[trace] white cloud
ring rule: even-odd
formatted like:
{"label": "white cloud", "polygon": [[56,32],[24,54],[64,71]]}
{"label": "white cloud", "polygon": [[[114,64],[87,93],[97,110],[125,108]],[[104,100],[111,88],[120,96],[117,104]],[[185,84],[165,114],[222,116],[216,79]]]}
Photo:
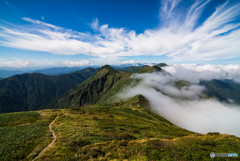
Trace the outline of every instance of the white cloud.
{"label": "white cloud", "polygon": [[120,63],[122,64],[126,64],[139,63],[137,61],[133,60],[128,60],[130,61],[124,61]]}
{"label": "white cloud", "polygon": [[94,30],[97,30],[99,27],[99,22],[97,18],[94,20],[93,21],[91,24],[91,28]]}
{"label": "white cloud", "polygon": [[41,19],[44,20],[45,19],[42,15]]}
{"label": "white cloud", "polygon": [[161,1],[162,5],[160,12],[160,16],[164,17],[163,18],[163,19],[167,19],[172,17],[173,16],[172,13],[173,15],[173,10],[177,5],[177,4],[181,2],[181,0],[163,0],[165,1]]}
{"label": "white cloud", "polygon": [[62,66],[73,67],[79,66],[83,66],[90,65],[90,62],[87,60],[81,60],[79,61],[65,61],[55,62],[54,64]]}
{"label": "white cloud", "polygon": [[41,25],[56,29],[58,29],[58,27],[54,25],[47,23],[45,23],[41,21],[32,19],[27,17],[26,17],[21,18],[25,21],[32,23]]}
{"label": "white cloud", "polygon": [[189,81],[193,83],[197,83],[201,80],[223,79],[232,79],[236,82],[240,83],[240,65],[216,65],[204,64],[200,65],[196,64],[173,64],[175,65],[170,65],[162,68],[165,70],[175,77],[179,79],[181,79]]}
{"label": "white cloud", "polygon": [[0,60],[0,67],[11,67],[20,68],[24,68],[32,64],[29,60],[24,60],[16,59],[13,61],[8,61]]}
{"label": "white cloud", "polygon": [[49,66],[47,67],[56,66],[61,66],[74,67],[81,66],[94,65],[90,63],[90,61],[82,59],[83,60],[75,61],[62,61],[50,62],[47,60],[43,61],[35,60],[22,60],[15,58],[11,58],[15,60],[11,61],[7,61],[4,59],[0,59],[0,67],[8,67],[19,68],[23,68],[31,66]]}
{"label": "white cloud", "polygon": [[[212,99],[202,99],[201,95],[204,88],[200,86],[196,85],[191,85],[187,87],[179,89],[173,86],[172,82],[179,79],[170,76],[159,73],[149,73],[147,74],[143,74],[133,75],[132,78],[137,78],[142,80],[137,86],[125,88],[121,93],[116,96],[122,99],[126,99],[134,96],[140,94],[144,96],[148,99],[150,103],[151,109],[171,122],[178,126],[195,132],[204,133],[213,132],[217,132],[235,135],[240,136],[239,126],[240,120],[240,108],[234,105],[226,104],[221,103],[216,100]],[[158,90],[162,91],[163,93],[159,92]]]}
{"label": "white cloud", "polygon": [[93,35],[88,33],[77,32],[40,21],[24,17],[23,20],[32,23],[25,28],[15,29],[1,26],[0,31],[1,40],[0,45],[9,47],[32,50],[49,52],[54,54],[67,55],[86,54],[84,55],[97,56],[104,59],[112,57],[150,55],[165,55],[175,61],[208,60],[238,58],[240,49],[240,24],[236,20],[240,15],[239,9],[240,3],[231,3],[227,1],[223,4],[217,7],[215,11],[198,27],[198,21],[210,0],[205,1],[201,0],[194,1],[190,7],[182,10],[178,7],[186,1],[174,0],[162,0],[163,4],[160,13],[166,16],[161,16],[162,22],[161,27],[153,30],[147,29],[142,33],[137,35],[135,31],[122,28],[110,28],[107,24],[100,26],[97,18],[91,25],[92,29],[99,32]]}
{"label": "white cloud", "polygon": [[133,60],[127,60],[129,61],[125,61],[118,63],[121,64],[132,64],[141,63],[141,62]]}

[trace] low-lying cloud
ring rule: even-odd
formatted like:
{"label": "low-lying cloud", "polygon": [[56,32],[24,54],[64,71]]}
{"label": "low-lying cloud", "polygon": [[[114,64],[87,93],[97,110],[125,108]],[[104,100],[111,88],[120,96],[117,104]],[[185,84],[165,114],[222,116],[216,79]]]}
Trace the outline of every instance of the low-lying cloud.
{"label": "low-lying cloud", "polygon": [[61,66],[73,67],[82,66],[90,65],[90,61],[86,60],[82,60],[78,61],[65,61],[55,62],[54,64]]}
{"label": "low-lying cloud", "polygon": [[192,85],[181,88],[178,88],[172,84],[178,79],[165,74],[159,73],[148,73],[146,74],[139,74],[130,76],[133,78],[142,79],[138,85],[133,87],[129,87],[125,89],[119,94],[117,96],[122,99],[126,99],[134,96],[138,94],[142,95],[148,99],[152,110],[161,116],[167,119],[176,125],[183,128],[199,133],[218,132],[226,134],[230,134],[240,136],[239,126],[240,124],[240,107],[235,105],[225,104],[221,103],[214,99],[205,99],[201,98],[204,87],[197,85]]}
{"label": "low-lying cloud", "polygon": [[203,65],[195,64],[173,64],[162,68],[165,70],[169,73],[176,78],[182,80],[180,79],[186,80],[193,83],[199,83],[200,80],[204,80],[221,79],[231,79],[236,82],[239,83],[240,83],[240,65],[215,65],[207,64]]}
{"label": "low-lying cloud", "polygon": [[0,58],[0,67],[9,67],[20,68],[24,68],[32,64],[29,60],[23,60],[17,59],[10,61],[6,61],[3,59],[2,61]]}

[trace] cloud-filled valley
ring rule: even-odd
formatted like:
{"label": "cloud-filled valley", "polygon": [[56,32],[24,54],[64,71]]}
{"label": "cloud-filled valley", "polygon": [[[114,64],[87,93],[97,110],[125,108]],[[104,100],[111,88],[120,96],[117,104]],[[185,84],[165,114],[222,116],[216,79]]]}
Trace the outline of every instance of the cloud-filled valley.
{"label": "cloud-filled valley", "polygon": [[[233,135],[240,136],[239,126],[240,122],[240,107],[239,105],[223,103],[214,98],[208,98],[204,97],[204,87],[197,84],[195,79],[193,80],[191,85],[187,85],[180,88],[174,85],[174,82],[182,79],[177,78],[161,72],[157,72],[153,73],[141,74],[136,74],[131,76],[132,79],[142,79],[138,85],[128,87],[122,90],[121,94],[117,94],[117,97],[124,100],[134,96],[140,94],[147,98],[151,106],[151,110],[162,116],[178,126],[198,133],[219,132],[225,134],[229,134]],[[189,75],[189,78],[196,76],[194,75]]]}

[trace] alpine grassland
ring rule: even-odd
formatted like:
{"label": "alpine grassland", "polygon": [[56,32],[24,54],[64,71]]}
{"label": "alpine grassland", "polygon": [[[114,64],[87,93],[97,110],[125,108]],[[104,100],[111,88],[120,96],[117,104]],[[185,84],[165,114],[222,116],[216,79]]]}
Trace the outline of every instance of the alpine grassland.
{"label": "alpine grassland", "polygon": [[30,153],[35,152],[35,155],[51,141],[51,137],[48,133],[48,125],[54,117],[54,113],[52,111],[51,113],[42,115],[38,112],[17,112],[15,113],[4,113],[0,114],[0,160],[20,160],[25,159],[30,160],[35,156]]}
{"label": "alpine grassland", "polygon": [[[125,102],[119,104],[91,105],[87,107],[64,109],[58,111],[58,119],[54,122],[53,126],[57,139],[53,146],[44,153],[42,155],[38,160],[76,160],[83,161],[87,160],[92,161],[105,160],[103,161],[112,160],[147,160],[151,161],[162,160],[208,160],[210,159],[209,155],[212,151],[216,153],[226,153],[239,152],[240,138],[230,135],[225,135],[217,133],[199,134],[181,128],[174,125],[170,122],[146,109],[141,106],[144,101],[141,95],[139,95]],[[221,160],[221,158],[214,158],[217,160]]]}

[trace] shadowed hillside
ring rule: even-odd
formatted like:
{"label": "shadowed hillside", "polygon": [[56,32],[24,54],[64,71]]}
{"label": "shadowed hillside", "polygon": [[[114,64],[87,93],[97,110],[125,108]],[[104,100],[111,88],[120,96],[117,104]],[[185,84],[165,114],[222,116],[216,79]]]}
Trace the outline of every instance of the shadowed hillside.
{"label": "shadowed hillside", "polygon": [[79,71],[72,73],[55,76],[48,76],[41,74],[37,73],[29,74],[16,75],[9,78],[4,79],[0,80],[0,112],[9,112],[20,111],[37,110],[42,109],[47,107],[51,107],[48,102],[54,104],[53,100],[57,97],[65,93],[76,86],[78,84],[95,74],[95,69],[91,68],[87,68],[87,69]]}

